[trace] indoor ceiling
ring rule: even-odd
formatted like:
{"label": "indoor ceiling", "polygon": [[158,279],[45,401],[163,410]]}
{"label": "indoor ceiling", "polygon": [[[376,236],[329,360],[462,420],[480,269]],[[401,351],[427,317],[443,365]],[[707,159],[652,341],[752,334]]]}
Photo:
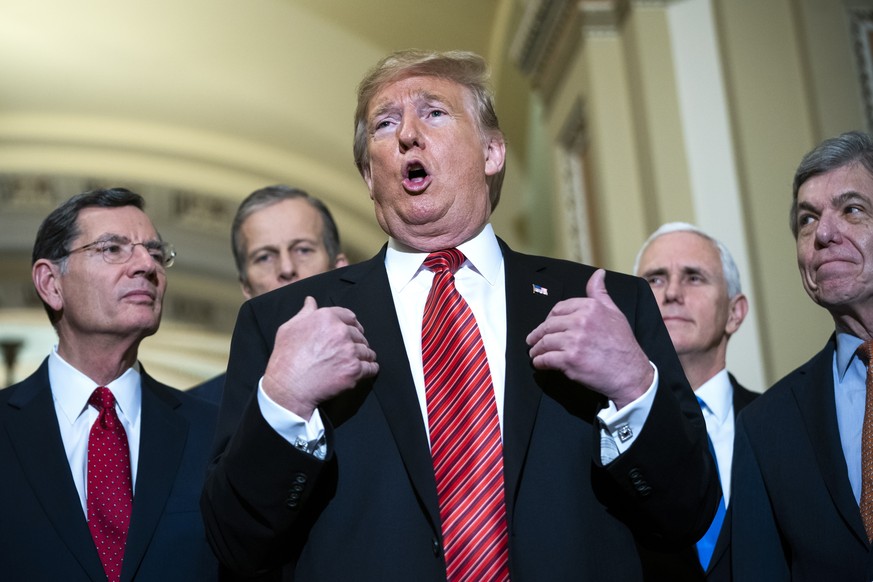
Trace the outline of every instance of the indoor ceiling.
{"label": "indoor ceiling", "polygon": [[[415,0],[331,1],[307,0],[205,0],[129,2],[82,0],[73,3],[60,0],[0,0],[0,112],[5,118],[54,119],[59,124],[95,119],[135,130],[142,124],[221,139],[235,139],[289,152],[289,161],[315,159],[318,166],[357,177],[351,162],[351,122],[356,84],[366,70],[384,54],[404,47],[474,50],[494,61],[495,72],[502,67],[506,30],[515,0],[447,0],[436,3]],[[95,133],[108,126],[95,124]]]}
{"label": "indoor ceiling", "polygon": [[[387,53],[404,48],[472,50],[484,55],[491,65],[499,112],[511,146],[522,147],[529,85],[506,57],[512,33],[527,3],[522,0],[333,0],[160,0],[121,2],[111,0],[0,0],[0,172],[101,178],[192,190],[224,201],[231,210],[250,191],[267,183],[287,182],[304,188],[325,199],[334,211],[351,255],[361,259],[380,247],[385,237],[373,219],[372,206],[352,161],[351,144],[356,85],[367,69]],[[166,319],[159,336],[144,343],[143,358],[162,346],[203,345],[207,348],[186,354],[188,364],[178,364],[164,354],[146,363],[150,370],[167,365],[161,379],[184,387],[221,369],[227,337],[192,339],[192,330]],[[26,258],[38,220],[51,206],[36,206],[31,215],[20,217],[0,205],[0,258],[17,267],[4,269],[2,280],[24,272],[20,286],[29,287]],[[11,333],[32,337],[19,359],[18,378],[37,366],[54,337],[40,309],[6,311],[9,318],[0,320],[0,340]],[[234,311],[239,297],[227,243],[228,221],[196,247],[195,240],[181,255],[199,266],[221,264],[211,276],[223,278]],[[194,293],[206,293],[199,279],[187,280],[183,260],[173,271],[173,290],[200,285]],[[189,235],[178,232],[173,240],[177,242]]]}

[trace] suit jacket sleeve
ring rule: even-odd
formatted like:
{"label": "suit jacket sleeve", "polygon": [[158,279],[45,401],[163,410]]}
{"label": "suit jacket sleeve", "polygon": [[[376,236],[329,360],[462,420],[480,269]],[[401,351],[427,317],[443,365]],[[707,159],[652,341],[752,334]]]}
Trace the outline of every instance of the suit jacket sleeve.
{"label": "suit jacket sleeve", "polygon": [[[611,293],[628,318],[638,342],[659,371],[659,384],[652,408],[642,430],[630,448],[602,470],[608,476],[603,495],[630,526],[641,543],[653,548],[676,548],[696,542],[706,531],[716,510],[721,493],[716,470],[708,449],[705,425],[699,406],[685,377],[650,290],[642,279],[635,279],[634,304],[624,300],[621,293]],[[600,466],[599,449],[592,458],[595,465]]]}
{"label": "suit jacket sleeve", "polygon": [[[269,426],[260,413],[256,396],[258,384],[271,352],[276,328],[297,310],[288,309],[288,313],[271,313],[265,318],[257,319],[251,304],[247,302],[240,310],[231,345],[230,360],[214,450],[215,458],[208,476],[201,503],[208,539],[220,562],[234,571],[244,575],[255,575],[278,566],[289,559],[287,537],[283,536],[301,515],[299,508],[305,505],[312,484],[330,458],[323,462],[294,448]],[[255,510],[248,500],[253,499],[259,503]],[[270,471],[258,470],[268,466]]]}

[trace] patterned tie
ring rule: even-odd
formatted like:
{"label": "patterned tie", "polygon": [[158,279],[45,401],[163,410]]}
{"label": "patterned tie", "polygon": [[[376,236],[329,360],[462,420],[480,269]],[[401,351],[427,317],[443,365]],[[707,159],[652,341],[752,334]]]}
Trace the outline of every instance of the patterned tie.
{"label": "patterned tie", "polygon": [[[700,563],[705,573],[709,565],[724,521],[726,511],[726,507],[723,494],[719,501],[719,506],[711,524],[704,536],[696,543],[696,547]],[[716,465],[717,474],[721,473],[718,468],[717,459],[712,441],[707,437],[709,448],[713,461]],[[705,402],[698,396],[698,401],[702,411],[706,406]]]}
{"label": "patterned tie", "polygon": [[873,540],[873,364],[873,340],[866,340],[859,349],[859,354],[867,366],[866,383],[866,392],[865,409],[862,433],[862,451],[861,455],[862,483],[860,501],[860,511],[863,523],[869,540]]}
{"label": "patterned tie", "polygon": [[100,415],[91,428],[88,445],[87,502],[88,524],[109,582],[117,582],[120,578],[126,540],[131,515],[132,499],[131,471],[127,436],[115,410],[115,398],[107,387],[99,387],[94,390],[88,402],[98,410]]}
{"label": "patterned tie", "polygon": [[423,264],[434,273],[434,280],[425,305],[422,328],[422,354],[431,445],[440,510],[448,582],[509,580],[508,561],[508,533],[505,509],[502,445],[493,386],[484,347],[474,315],[455,287],[453,274],[466,259],[456,248],[430,254]]}

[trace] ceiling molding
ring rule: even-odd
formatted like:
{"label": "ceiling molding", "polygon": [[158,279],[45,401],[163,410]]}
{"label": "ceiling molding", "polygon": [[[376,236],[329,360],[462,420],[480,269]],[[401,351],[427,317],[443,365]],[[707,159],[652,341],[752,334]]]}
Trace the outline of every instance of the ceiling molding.
{"label": "ceiling molding", "polygon": [[[527,4],[510,46],[510,56],[524,75],[531,79],[532,86],[542,93],[544,98],[548,101],[565,72],[571,58],[583,36],[613,34],[620,30],[629,12],[630,0],[530,0]],[[647,3],[654,0],[639,0]]]}
{"label": "ceiling molding", "polygon": [[583,28],[586,34],[618,31],[623,24],[628,12],[629,0],[578,0],[578,7],[583,16]]}
{"label": "ceiling molding", "polygon": [[530,78],[534,88],[541,91],[546,100],[551,96],[567,65],[567,60],[578,43],[581,23],[581,14],[575,3],[569,0],[531,0],[527,4],[510,46],[510,56],[524,75]]}

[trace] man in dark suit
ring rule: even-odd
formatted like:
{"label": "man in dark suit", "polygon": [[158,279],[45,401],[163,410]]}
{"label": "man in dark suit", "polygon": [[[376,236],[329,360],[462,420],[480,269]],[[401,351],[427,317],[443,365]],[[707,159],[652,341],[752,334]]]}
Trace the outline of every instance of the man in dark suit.
{"label": "man in dark suit", "polygon": [[732,555],[735,580],[749,581],[812,580],[870,580],[873,576],[870,539],[873,534],[873,519],[865,525],[862,514],[873,500],[873,475],[865,475],[862,466],[873,464],[873,450],[862,446],[862,435],[873,429],[873,393],[867,394],[864,350],[873,335],[873,139],[861,132],[849,132],[821,143],[803,158],[794,176],[791,220],[802,283],[809,296],[832,315],[836,330],[821,352],[777,383],[743,411],[737,421],[733,481],[732,524]]}
{"label": "man in dark suit", "polygon": [[[255,190],[243,200],[237,210],[231,228],[231,246],[243,295],[249,299],[309,276],[349,264],[345,254],[341,252],[339,233],[331,213],[323,202],[302,190],[284,185],[275,185]],[[225,374],[221,374],[191,389],[191,393],[218,404],[222,396]]]}
{"label": "man in dark suit", "polygon": [[[288,580],[506,580],[638,580],[643,577],[634,539],[658,547],[684,546],[701,536],[716,510],[719,492],[700,410],[687,383],[647,285],[642,280],[573,263],[515,253],[495,236],[488,219],[498,200],[504,167],[505,146],[486,84],[486,62],[473,53],[404,51],[382,60],[359,85],[354,154],[389,243],[369,261],[319,275],[249,301],[242,307],[233,339],[218,439],[222,451],[208,477],[202,502],[209,540],[223,564],[240,574],[255,575],[283,566]],[[464,310],[464,331],[444,338],[449,353],[434,359],[430,330],[452,327],[456,309]],[[459,431],[487,424],[487,428],[455,447],[445,444],[446,424]],[[475,378],[433,374],[440,364],[466,372],[471,361]],[[472,337],[477,349],[457,349],[455,341]],[[431,301],[448,293],[452,308]],[[490,474],[487,478],[470,477],[481,467]],[[463,511],[474,498],[480,511]],[[456,457],[442,463],[447,448]],[[456,261],[447,271],[437,263]]]}
{"label": "man in dark suit", "polygon": [[159,383],[146,374],[136,359],[140,342],[159,328],[167,270],[176,255],[171,245],[163,242],[144,211],[142,197],[125,189],[105,189],[78,194],[54,210],[39,227],[33,251],[33,282],[59,338],[56,348],[32,376],[0,392],[0,578],[15,581],[215,580],[218,567],[206,541],[197,505],[207,465],[218,411],[216,406]]}
{"label": "man in dark suit", "polygon": [[[700,403],[719,472],[725,509],[730,499],[735,418],[738,412],[758,395],[741,386],[726,369],[726,354],[729,339],[740,327],[748,311],[748,301],[741,289],[739,272],[729,251],[725,245],[691,224],[674,222],[662,225],[648,238],[637,255],[634,272],[648,281],[659,305],[662,316],[686,376]],[[721,513],[699,543],[676,552],[652,552],[641,548],[646,581],[730,581],[729,530]]]}

